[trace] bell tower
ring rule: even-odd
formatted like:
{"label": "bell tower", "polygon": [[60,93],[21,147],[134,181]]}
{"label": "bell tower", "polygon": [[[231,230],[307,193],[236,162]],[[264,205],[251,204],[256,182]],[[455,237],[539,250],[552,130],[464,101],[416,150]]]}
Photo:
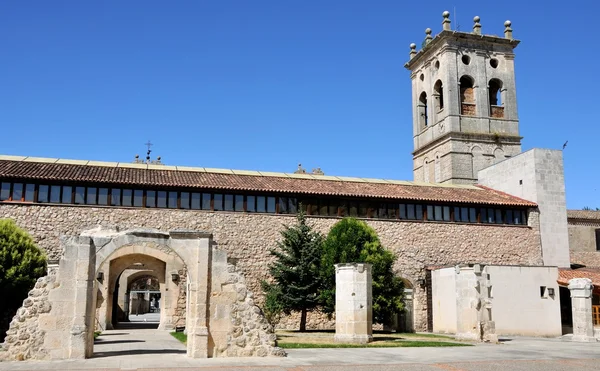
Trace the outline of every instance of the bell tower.
{"label": "bell tower", "polygon": [[443,14],[442,31],[434,37],[431,29],[425,29],[426,37],[419,52],[414,43],[410,45],[410,60],[404,65],[411,73],[412,87],[414,148],[413,157],[414,180],[435,183],[470,184],[477,183],[477,174],[479,170],[521,152],[521,138],[519,134],[514,66],[514,48],[520,43],[512,37],[511,21],[504,22],[504,37],[482,34],[480,18],[475,16],[472,32],[452,31],[450,15],[446,10]]}

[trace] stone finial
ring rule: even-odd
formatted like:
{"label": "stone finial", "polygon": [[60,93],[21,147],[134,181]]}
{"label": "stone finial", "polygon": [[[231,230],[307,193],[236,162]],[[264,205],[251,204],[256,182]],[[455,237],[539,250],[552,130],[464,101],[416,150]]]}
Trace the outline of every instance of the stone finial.
{"label": "stone finial", "polygon": [[301,163],[299,163],[298,166],[297,170],[293,172],[296,174],[306,174],[306,170],[302,167]]}
{"label": "stone finial", "polygon": [[451,26],[450,13],[449,11],[444,11],[442,15],[444,19],[442,23],[443,29],[444,30],[451,30]]}
{"label": "stone finial", "polygon": [[321,168],[319,167],[312,169],[312,174],[315,175],[325,175]]}
{"label": "stone finial", "polygon": [[425,31],[426,35],[425,42],[425,44],[429,44],[432,41],[433,37],[431,36],[432,32],[431,28],[427,28]]}
{"label": "stone finial", "polygon": [[473,32],[474,34],[481,35],[481,29],[480,18],[479,16],[475,16],[473,20],[474,21]]}
{"label": "stone finial", "polygon": [[411,59],[417,54],[416,47],[417,47],[415,43],[411,43],[410,46],[410,59]]}
{"label": "stone finial", "polygon": [[504,29],[505,38],[509,39],[513,39],[512,31],[513,33],[513,31],[511,27],[512,24],[510,20],[508,20],[504,22],[505,30]]}

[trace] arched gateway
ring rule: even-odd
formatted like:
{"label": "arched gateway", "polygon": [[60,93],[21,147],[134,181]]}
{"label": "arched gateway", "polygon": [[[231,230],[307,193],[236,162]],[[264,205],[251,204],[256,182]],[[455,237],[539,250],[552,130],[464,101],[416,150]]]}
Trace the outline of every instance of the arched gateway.
{"label": "arched gateway", "polygon": [[[112,302],[120,296],[115,294],[122,273],[137,266],[145,267],[139,272],[150,273],[158,280],[161,297],[160,328],[167,330],[174,328],[178,322],[185,324],[188,336],[187,355],[194,358],[233,356],[253,356],[284,355],[283,351],[275,346],[275,334],[258,307],[254,305],[252,294],[247,291],[244,278],[227,260],[226,252],[213,247],[212,234],[192,231],[172,231],[167,233],[154,230],[132,230],[121,232],[97,229],[84,232],[78,237],[61,237],[63,254],[57,270],[38,281],[12,322],[4,346],[4,359],[62,359],[90,357],[93,353],[94,329],[98,323],[102,328],[111,327],[118,303]],[[178,305],[181,296],[187,300],[186,306]]]}

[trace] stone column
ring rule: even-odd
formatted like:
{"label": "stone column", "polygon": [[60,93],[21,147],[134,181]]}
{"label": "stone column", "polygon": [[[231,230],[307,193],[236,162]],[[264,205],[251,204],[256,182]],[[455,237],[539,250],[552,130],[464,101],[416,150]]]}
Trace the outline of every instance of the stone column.
{"label": "stone column", "polygon": [[573,335],[572,340],[582,342],[595,342],[593,321],[592,316],[592,281],[587,278],[576,278],[570,280],[568,287],[571,293],[572,305],[573,327]]}
{"label": "stone column", "polygon": [[372,286],[371,265],[364,263],[348,263],[344,264],[336,264],[336,333],[334,338],[335,342],[344,343],[352,343],[365,344],[372,341]]}

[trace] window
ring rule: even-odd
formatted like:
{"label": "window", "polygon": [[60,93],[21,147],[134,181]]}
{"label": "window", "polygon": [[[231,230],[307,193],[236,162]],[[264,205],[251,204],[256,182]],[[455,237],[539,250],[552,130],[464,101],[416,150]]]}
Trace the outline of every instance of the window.
{"label": "window", "polygon": [[423,91],[419,97],[418,108],[418,117],[421,129],[425,129],[428,125],[428,115],[427,94]]}
{"label": "window", "polygon": [[296,198],[289,198],[289,213],[292,214],[296,214],[298,210],[298,202]]}
{"label": "window", "polygon": [[99,188],[98,191],[98,205],[108,205],[108,188]]}
{"label": "window", "polygon": [[84,204],[85,202],[85,187],[76,187],[75,190],[75,204]]}
{"label": "window", "polygon": [[[62,197],[61,202],[64,203],[69,203],[69,204],[73,202],[73,187],[71,186],[63,186],[62,189]],[[56,202],[52,200],[55,194],[57,199],[60,198],[60,186],[52,186],[51,189],[51,202]]]}
{"label": "window", "polygon": [[47,203],[49,200],[49,186],[47,185],[40,185],[38,191],[38,197],[37,201],[41,203]]}
{"label": "window", "polygon": [[399,204],[399,219],[405,220],[406,218],[407,220],[407,209],[405,204]]}
{"label": "window", "polygon": [[461,115],[468,115],[473,116],[476,114],[475,103],[474,80],[469,76],[464,75],[460,79],[460,89],[461,111]]}
{"label": "window", "polygon": [[388,217],[391,219],[397,219],[398,217],[398,204],[388,204]]}
{"label": "window", "polygon": [[244,211],[244,196],[242,195],[235,195],[235,211]]}
{"label": "window", "polygon": [[348,203],[348,215],[351,217],[357,217],[358,215],[358,203],[353,201],[349,202]]}
{"label": "window", "polygon": [[210,194],[191,193],[191,209],[197,210],[200,209],[207,210],[211,210],[211,199]]}
{"label": "window", "polygon": [[144,203],[143,201],[143,197],[144,193],[143,190],[135,190],[133,193],[133,206],[136,207],[143,207]]}
{"label": "window", "polygon": [[443,85],[441,80],[439,80],[435,83],[434,88],[434,93],[435,105],[436,111],[440,111],[444,109],[444,100],[443,89]]}
{"label": "window", "polygon": [[153,208],[156,207],[156,191],[151,190],[147,190],[149,191],[146,191],[146,199],[145,206],[149,208]]}
{"label": "window", "polygon": [[502,210],[498,209],[496,209],[495,212],[495,222],[499,224],[502,224],[503,222]]}
{"label": "window", "polygon": [[213,210],[216,211],[222,211],[223,209],[223,194],[214,194],[213,201]]}
{"label": "window", "polygon": [[97,188],[93,187],[88,187],[87,190],[87,198],[86,200],[88,205],[95,205],[97,202],[96,198],[97,194]]}
{"label": "window", "polygon": [[368,204],[365,202],[359,202],[358,211],[358,216],[362,218],[364,218],[368,216]]}
{"label": "window", "polygon": [[26,184],[25,189],[24,201],[29,202],[34,202],[35,198],[35,185],[33,184]]}
{"label": "window", "polygon": [[407,204],[409,205],[406,205],[407,215],[407,219],[413,220],[416,219],[415,205],[411,204]]}
{"label": "window", "polygon": [[122,192],[122,205],[125,206],[129,206],[127,207],[133,206],[133,191],[130,189],[124,189]]}
{"label": "window", "polygon": [[320,200],[319,203],[319,211],[318,215],[327,216],[328,214],[328,201],[326,200]]}
{"label": "window", "polygon": [[387,207],[388,205],[384,203],[383,203],[379,205],[379,210],[378,214],[380,218],[387,219],[389,219],[388,209]]}
{"label": "window", "polygon": [[348,215],[348,208],[347,203],[345,200],[341,200],[339,205],[338,212],[338,216],[344,217]]}
{"label": "window", "polygon": [[279,207],[278,212],[281,214],[287,214],[288,212],[288,198],[286,197],[279,197],[279,201],[278,206]]}
{"label": "window", "polygon": [[114,189],[111,189],[111,205],[114,206],[121,206],[121,189],[116,188],[112,188]]}
{"label": "window", "polygon": [[11,184],[7,182],[2,182],[0,185],[0,201],[4,201],[9,200],[10,196],[10,192]]}
{"label": "window", "polygon": [[15,183],[14,185],[13,183],[12,200],[13,201],[21,201],[23,197],[23,184],[21,183]]}
{"label": "window", "polygon": [[247,196],[246,207],[246,211],[249,212],[256,212],[256,197],[254,196]]}
{"label": "window", "polygon": [[492,79],[489,83],[489,101],[490,105],[495,106],[501,106],[502,104],[501,93],[502,86],[502,82],[500,80],[496,79]]}
{"label": "window", "polygon": [[445,221],[450,221],[451,219],[451,211],[449,206],[444,206],[443,209],[443,215],[442,219]]}
{"label": "window", "polygon": [[212,210],[211,203],[211,194],[209,193],[202,193],[202,210]]}
{"label": "window", "polygon": [[257,196],[256,199],[257,203],[256,210],[257,212],[262,213],[266,212],[266,198],[263,196]]}
{"label": "window", "polygon": [[189,209],[190,207],[190,193],[188,192],[181,192],[180,197],[180,205],[182,209]]}
{"label": "window", "polygon": [[177,198],[178,194],[174,191],[170,191],[169,193],[168,191],[168,208],[170,208],[174,209],[178,207]]}
{"label": "window", "polygon": [[275,213],[276,211],[276,198],[274,197],[267,197],[267,212],[270,213]]}
{"label": "window", "polygon": [[234,211],[234,195],[230,194],[226,194],[224,197],[224,210],[227,211]]}
{"label": "window", "polygon": [[595,232],[596,250],[599,251],[600,251],[600,229],[596,229]]}
{"label": "window", "polygon": [[165,191],[158,191],[157,194],[156,206],[159,208],[166,208],[167,206],[167,192]]}

